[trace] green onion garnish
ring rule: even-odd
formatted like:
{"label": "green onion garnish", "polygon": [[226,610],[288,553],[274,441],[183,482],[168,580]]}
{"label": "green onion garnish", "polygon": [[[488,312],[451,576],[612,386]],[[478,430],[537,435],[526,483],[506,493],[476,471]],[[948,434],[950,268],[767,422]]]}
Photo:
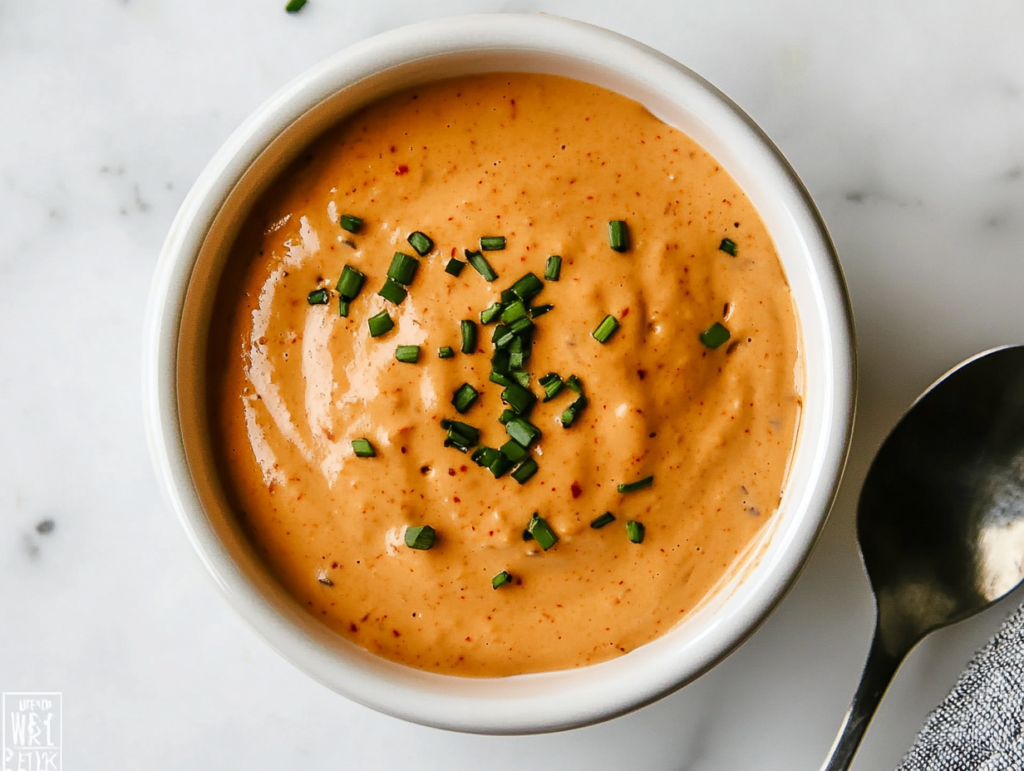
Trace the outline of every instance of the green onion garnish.
{"label": "green onion garnish", "polygon": [[495,321],[502,314],[503,306],[499,303],[495,302],[480,313],[480,320],[482,324],[486,325]]}
{"label": "green onion garnish", "polygon": [[491,364],[492,370],[501,374],[507,375],[510,370],[510,354],[508,351],[496,350],[491,359]]}
{"label": "green onion garnish", "polygon": [[610,221],[608,224],[610,248],[618,252],[624,252],[628,250],[629,246],[629,237],[627,227],[625,221]]}
{"label": "green onion garnish", "polygon": [[489,381],[505,387],[516,382],[512,380],[510,375],[505,375],[493,369],[489,376]]}
{"label": "green onion garnish", "polygon": [[434,544],[436,536],[434,529],[430,526],[408,527],[405,533],[405,543],[408,548],[419,550],[429,550]]}
{"label": "green onion garnish", "polygon": [[455,354],[453,348],[449,346],[444,346],[439,348],[438,353],[438,358],[443,359],[453,358]]}
{"label": "green onion garnish", "polygon": [[538,294],[543,290],[544,286],[543,282],[534,274],[531,272],[525,275],[512,285],[511,291],[525,303],[529,303]]}
{"label": "green onion garnish", "polygon": [[583,410],[589,404],[586,396],[581,395],[561,414],[561,423],[564,428],[569,428],[576,421]]}
{"label": "green onion garnish", "polygon": [[403,285],[388,277],[382,287],[377,294],[395,305],[399,305],[403,302],[407,295],[407,291]]}
{"label": "green onion garnish", "polygon": [[360,439],[352,440],[351,444],[354,452],[357,457],[365,458],[367,457],[371,458],[376,456],[375,450],[370,441],[364,437]]}
{"label": "green onion garnish", "polygon": [[716,349],[730,339],[730,332],[724,326],[716,321],[712,326],[700,334],[700,341],[707,347],[711,349]]}
{"label": "green onion garnish", "polygon": [[599,343],[603,344],[619,329],[619,324],[613,315],[608,315],[602,321],[592,335]]}
{"label": "green onion garnish", "polygon": [[533,442],[542,436],[542,431],[522,417],[518,416],[508,421],[505,427],[507,434],[521,445],[528,448]]}
{"label": "green onion garnish", "polygon": [[530,309],[530,314],[531,318],[537,318],[553,310],[555,306],[551,304],[547,304],[545,305],[537,306]]}
{"label": "green onion garnish", "polygon": [[339,317],[348,317],[350,308],[350,301],[345,299],[344,297],[339,297]]}
{"label": "green onion garnish", "polygon": [[336,287],[337,291],[342,298],[350,301],[356,298],[365,282],[366,276],[362,273],[350,265],[346,265],[343,270]]}
{"label": "green onion garnish", "polygon": [[307,301],[309,305],[318,305],[327,304],[329,300],[329,291],[325,288],[321,288],[310,292],[307,297]]}
{"label": "green onion garnish", "polygon": [[377,337],[387,333],[394,327],[394,323],[387,311],[385,310],[368,319],[368,325],[371,337]]}
{"label": "green onion garnish", "polygon": [[416,231],[409,235],[407,239],[410,244],[420,256],[425,256],[433,247],[433,242],[430,238],[420,231]]}
{"label": "green onion garnish", "polygon": [[538,472],[539,468],[537,462],[531,458],[521,464],[513,471],[511,475],[520,485],[524,484]]}
{"label": "green onion garnish", "polygon": [[540,517],[538,513],[534,514],[527,526],[526,530],[537,542],[545,551],[552,547],[559,539],[557,535],[546,521]]}
{"label": "green onion garnish", "polygon": [[469,250],[465,250],[465,255],[468,261],[481,276],[489,282],[494,281],[498,276],[481,252],[473,252]]}
{"label": "green onion garnish", "polygon": [[461,345],[461,353],[470,354],[475,353],[477,349],[477,327],[474,321],[468,320],[464,320],[460,322],[462,344]]}
{"label": "green onion garnish", "polygon": [[548,281],[558,281],[560,277],[560,272],[562,261],[561,256],[553,255],[547,259],[544,278]]}
{"label": "green onion garnish", "polygon": [[635,544],[639,544],[643,542],[645,534],[645,528],[643,524],[633,520],[631,520],[626,523],[628,539]]}
{"label": "green onion garnish", "polygon": [[507,404],[519,415],[524,416],[528,414],[536,402],[537,398],[531,391],[517,383],[511,383],[501,394],[502,401]]}
{"label": "green onion garnish", "polygon": [[550,373],[538,379],[538,384],[545,390],[545,395],[544,402],[550,401],[563,389],[564,383],[561,377],[555,373]]}
{"label": "green onion garnish", "polygon": [[467,412],[473,404],[480,394],[471,384],[465,383],[457,389],[452,399],[452,403],[458,413],[463,414]]}
{"label": "green onion garnish", "polygon": [[444,443],[445,447],[452,446],[464,453],[479,443],[480,437],[480,431],[474,427],[458,421],[452,421],[443,419],[440,423],[442,429],[447,432],[447,438]]}
{"label": "green onion garnish", "polygon": [[532,321],[528,318],[523,318],[519,319],[508,326],[498,324],[492,337],[492,341],[496,348],[502,349],[508,347],[517,337],[533,327]]}
{"label": "green onion garnish", "polygon": [[497,421],[503,425],[507,425],[509,421],[510,421],[516,417],[516,414],[511,410],[507,409],[502,412]]}
{"label": "green onion garnish", "polygon": [[505,289],[500,294],[500,300],[502,304],[507,304],[513,302],[517,297],[514,292],[510,289]]}
{"label": "green onion garnish", "polygon": [[501,314],[501,321],[508,325],[520,319],[527,317],[527,311],[524,304],[521,300],[517,300],[504,307]]}
{"label": "green onion garnish", "polygon": [[618,493],[630,493],[651,487],[655,478],[653,475],[631,483],[618,484]]}
{"label": "green onion garnish", "polygon": [[494,237],[480,237],[480,249],[484,251],[497,251],[504,250],[506,245],[505,237],[501,236]]}
{"label": "green onion garnish", "polygon": [[737,257],[737,244],[729,238],[723,238],[718,249],[734,257]]}
{"label": "green onion garnish", "polygon": [[611,512],[606,512],[606,513],[596,518],[590,524],[591,529],[601,529],[617,519]]}
{"label": "green onion garnish", "polygon": [[400,252],[395,252],[389,268],[387,272],[387,276],[400,284],[407,286],[411,284],[419,266],[419,261],[410,255]]}
{"label": "green onion garnish", "polygon": [[490,447],[480,447],[471,454],[471,460],[478,465],[482,467],[488,467],[502,454],[497,450]]}
{"label": "green onion garnish", "polygon": [[529,388],[531,376],[529,372],[518,370],[512,372],[511,375],[515,382],[524,388]]}
{"label": "green onion garnish", "polygon": [[582,396],[583,394],[583,387],[582,383],[576,375],[571,375],[566,381],[566,385],[569,389]]}
{"label": "green onion garnish", "polygon": [[[362,219],[353,215],[343,214],[340,219],[340,224],[343,229],[352,233],[357,233],[361,230],[363,223]],[[305,4],[305,0],[291,0],[290,5],[296,3],[300,6]]]}
{"label": "green onion garnish", "polygon": [[495,591],[500,587],[511,582],[512,578],[511,574],[506,570],[503,570],[492,578],[492,587]]}
{"label": "green onion garnish", "polygon": [[528,450],[514,440],[510,440],[500,447],[500,452],[513,464],[518,463],[523,460],[528,456]]}
{"label": "green onion garnish", "polygon": [[499,452],[497,457],[495,457],[489,466],[489,470],[496,479],[501,477],[511,469],[516,464],[508,458],[504,454]]}
{"label": "green onion garnish", "polygon": [[413,345],[399,345],[396,350],[396,358],[399,362],[408,363],[417,363],[419,359],[420,350],[419,346]]}
{"label": "green onion garnish", "polygon": [[445,268],[445,272],[451,275],[458,277],[466,265],[466,263],[452,257],[447,263]]}

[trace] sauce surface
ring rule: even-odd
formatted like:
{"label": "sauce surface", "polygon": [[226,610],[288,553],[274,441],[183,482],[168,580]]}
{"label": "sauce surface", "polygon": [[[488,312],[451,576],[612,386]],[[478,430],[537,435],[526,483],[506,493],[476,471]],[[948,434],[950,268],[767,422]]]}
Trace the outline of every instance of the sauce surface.
{"label": "sauce surface", "polygon": [[[318,619],[368,650],[412,667],[465,676],[500,676],[577,667],[619,656],[667,632],[702,600],[769,520],[778,505],[799,420],[802,380],[793,300],[768,231],[738,185],[700,146],[629,99],[592,85],[542,74],[490,74],[434,83],[378,101],[327,133],[267,190],[242,228],[219,292],[210,352],[210,420],[225,487],[257,549],[289,591]],[[493,475],[444,442],[441,419],[458,419],[482,430],[481,445],[497,448],[506,442],[500,386],[489,382],[492,326],[480,326],[479,313],[529,270],[543,278],[548,255],[562,255],[561,275],[533,300],[555,308],[535,321],[531,390],[546,372],[579,376],[590,404],[569,429],[558,418],[576,396],[566,389],[550,402],[538,402],[529,418],[544,434],[532,451],[540,470],[525,484]],[[419,230],[434,240],[400,306],[377,295],[396,250],[415,255],[406,238]],[[499,277],[490,283],[468,265],[457,278],[445,272],[447,260],[497,234],[506,237],[506,249],[484,253]],[[323,306],[306,302],[312,289],[333,289],[346,263],[368,276],[346,319],[339,316],[337,293]],[[522,534],[534,511],[546,519],[561,540],[546,552]],[[438,538],[429,552],[405,547],[405,528],[432,525]],[[631,246],[624,254],[609,249],[610,220],[627,221]],[[468,381],[481,395],[463,417],[450,404],[457,388]],[[460,353],[460,319],[478,322],[477,353]],[[709,350],[698,337],[716,321],[730,330],[729,342]],[[366,320],[388,309],[396,328],[371,338]],[[604,346],[591,335],[608,313],[622,325]],[[654,475],[649,489],[620,495],[616,485]],[[396,361],[398,345],[420,345],[418,364]],[[364,437],[373,442],[376,458],[355,457],[351,442]],[[627,539],[626,521],[640,521],[647,530],[642,544]],[[356,235],[338,227],[342,213],[365,220]],[[495,591],[490,580],[505,569],[514,579]],[[589,524],[607,511],[617,520],[599,530]],[[719,249],[723,237],[737,244],[736,257]],[[454,348],[454,358],[437,358],[441,345]]]}

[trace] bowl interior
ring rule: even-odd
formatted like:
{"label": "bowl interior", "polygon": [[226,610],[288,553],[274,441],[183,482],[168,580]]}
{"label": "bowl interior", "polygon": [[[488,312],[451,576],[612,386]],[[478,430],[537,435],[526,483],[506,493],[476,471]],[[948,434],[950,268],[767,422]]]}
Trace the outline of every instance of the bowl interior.
{"label": "bowl interior", "polygon": [[[658,698],[702,673],[746,638],[788,589],[822,524],[839,481],[852,419],[852,345],[848,305],[834,252],[811,200],[779,153],[743,113],[698,76],[653,51],[610,32],[552,17],[489,16],[452,19],[398,30],[356,46],[321,64],[276,95],[239,129],[210,164],[183,205],[163,252],[151,302],[147,372],[150,440],[162,482],[198,553],[240,612],[280,652],[325,685],[377,710],[422,723],[469,732],[522,733],[566,728],[617,715]],[[495,679],[466,679],[421,672],[378,658],[323,627],[281,588],[241,532],[216,475],[206,422],[205,344],[219,279],[238,229],[252,202],[306,145],[341,119],[385,94],[442,78],[492,71],[544,72],[590,82],[632,98],[703,145],[730,172],[759,211],[773,237],[793,293],[802,345],[804,412],[780,510],[716,592],[668,634],[620,658],[577,670]]]}

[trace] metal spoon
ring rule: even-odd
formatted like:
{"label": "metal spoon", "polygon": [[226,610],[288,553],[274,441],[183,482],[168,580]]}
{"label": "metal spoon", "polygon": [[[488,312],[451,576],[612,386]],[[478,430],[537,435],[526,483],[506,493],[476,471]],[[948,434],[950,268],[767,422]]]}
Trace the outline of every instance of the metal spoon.
{"label": "metal spoon", "polygon": [[1024,578],[1024,346],[995,349],[968,360],[942,377],[914,403],[883,444],[866,477],[858,505],[858,540],[877,602],[876,630],[862,679],[822,771],[848,769],[875,710],[905,655],[928,633],[978,613],[1013,590]]}

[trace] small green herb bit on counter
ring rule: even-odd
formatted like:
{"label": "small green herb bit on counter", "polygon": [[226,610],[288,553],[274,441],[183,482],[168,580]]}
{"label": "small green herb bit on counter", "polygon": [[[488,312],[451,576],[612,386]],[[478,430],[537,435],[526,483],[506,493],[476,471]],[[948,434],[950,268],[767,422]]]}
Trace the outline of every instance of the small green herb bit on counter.
{"label": "small green herb bit on counter", "polygon": [[429,550],[434,545],[436,537],[435,530],[430,526],[407,527],[404,540],[407,547],[412,549],[421,550]]}
{"label": "small green herb bit on counter", "polygon": [[456,277],[459,276],[467,264],[453,257],[447,263],[445,267],[445,272]]}
{"label": "small green herb bit on counter", "polygon": [[500,251],[505,249],[506,241],[504,236],[496,236],[492,237],[480,237],[480,249],[483,251]]}
{"label": "small green herb bit on counter", "polygon": [[403,302],[407,295],[407,289],[401,284],[388,277],[382,287],[377,294],[395,305],[399,305]]}
{"label": "small green herb bit on counter", "polygon": [[409,286],[412,282],[419,267],[419,262],[416,258],[401,252],[395,252],[387,274],[389,278],[405,286]]}
{"label": "small green herb bit on counter", "polygon": [[723,238],[718,249],[734,257],[737,257],[737,244],[729,238]]}
{"label": "small green herb bit on counter", "polygon": [[366,276],[361,272],[350,265],[346,265],[343,270],[336,286],[336,290],[343,299],[350,301],[354,300],[358,295],[366,280]]}
{"label": "small green herb bit on counter", "polygon": [[495,591],[500,587],[511,582],[512,578],[511,574],[506,570],[503,570],[492,578],[492,587]]}
{"label": "small green herb bit on counter", "polygon": [[700,340],[703,345],[710,349],[716,349],[730,339],[730,332],[722,324],[715,322],[712,326],[700,334]]}
{"label": "small green herb bit on counter", "polygon": [[382,311],[369,319],[368,320],[368,325],[371,337],[377,337],[385,334],[394,328],[394,323],[387,311]]}
{"label": "small green herb bit on counter", "polygon": [[652,486],[655,477],[652,475],[635,482],[619,484],[617,489],[621,494],[634,492],[648,488]]}
{"label": "small green herb bit on counter", "polygon": [[307,301],[309,305],[320,305],[327,304],[329,300],[329,291],[325,288],[321,288],[310,292],[307,297]]}
{"label": "small green herb bit on counter", "polygon": [[356,457],[367,458],[377,457],[374,448],[369,440],[365,438],[352,440],[351,444]]}
{"label": "small green herb bit on counter", "polygon": [[420,350],[419,346],[413,345],[399,345],[396,350],[396,358],[399,362],[406,363],[417,363],[419,359]]}
{"label": "small green herb bit on counter", "polygon": [[633,520],[627,521],[627,536],[630,541],[635,544],[639,544],[643,542],[645,534],[645,528],[643,524]]}
{"label": "small green herb bit on counter", "polygon": [[[363,219],[349,214],[342,214],[340,220],[340,226],[345,230],[352,233],[358,233],[361,229],[363,225]],[[292,0],[288,5],[297,4],[300,9],[305,4],[305,0]]]}
{"label": "small green herb bit on counter", "polygon": [[438,353],[438,358],[443,359],[453,358],[455,354],[453,348],[449,346],[444,346],[439,348]]}
{"label": "small green herb bit on counter", "polygon": [[589,524],[592,529],[601,529],[617,519],[611,512],[607,512],[596,518]]}
{"label": "small green herb bit on counter", "polygon": [[433,247],[433,241],[425,234],[419,231],[416,231],[409,235],[407,239],[410,244],[420,256],[425,256]]}
{"label": "small green herb bit on counter", "polygon": [[592,337],[600,343],[604,345],[619,328],[619,324],[616,318],[612,315],[608,315],[602,321],[594,332],[592,332]]}
{"label": "small green herb bit on counter", "polygon": [[559,539],[557,535],[546,521],[538,515],[540,514],[535,512],[526,529],[526,530],[537,542],[545,552],[551,548]]}
{"label": "small green herb bit on counter", "polygon": [[461,351],[465,354],[471,354],[476,352],[477,348],[477,328],[476,323],[470,320],[464,320],[460,322],[461,338]]}
{"label": "small green herb bit on counter", "polygon": [[456,390],[452,400],[452,403],[458,413],[465,414],[470,408],[479,396],[478,392],[470,383],[465,383]]}
{"label": "small green herb bit on counter", "polygon": [[545,280],[557,282],[560,278],[560,272],[562,261],[561,256],[557,255],[548,256],[545,269]]}
{"label": "small green herb bit on counter", "polygon": [[465,250],[465,255],[468,261],[473,267],[486,281],[491,282],[498,278],[497,274],[489,263],[480,251],[473,252],[469,250]]}
{"label": "small green herb bit on counter", "polygon": [[612,249],[618,252],[624,252],[628,250],[629,246],[629,236],[627,226],[625,221],[611,221],[608,223],[609,239],[609,244]]}

